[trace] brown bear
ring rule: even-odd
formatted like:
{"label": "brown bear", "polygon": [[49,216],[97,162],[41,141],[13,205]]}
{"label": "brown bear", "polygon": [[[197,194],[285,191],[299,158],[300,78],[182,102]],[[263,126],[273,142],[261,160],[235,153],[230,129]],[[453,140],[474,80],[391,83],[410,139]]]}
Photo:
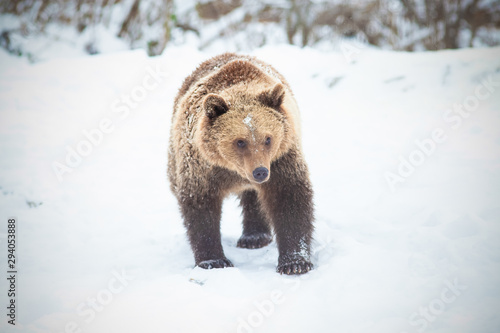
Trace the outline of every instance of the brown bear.
{"label": "brown bear", "polygon": [[220,223],[223,198],[233,193],[239,196],[243,212],[243,233],[237,243],[237,247],[253,249],[268,245],[272,240],[272,229],[275,235],[279,252],[277,272],[288,274],[302,274],[311,270],[310,251],[313,228],[313,192],[306,163],[301,149],[298,108],[288,83],[273,67],[253,57],[225,53],[203,62],[191,75],[186,78],[175,99],[169,145],[168,173],[171,189],[178,201],[197,266],[207,269],[233,267],[232,263],[225,257],[221,243]]}

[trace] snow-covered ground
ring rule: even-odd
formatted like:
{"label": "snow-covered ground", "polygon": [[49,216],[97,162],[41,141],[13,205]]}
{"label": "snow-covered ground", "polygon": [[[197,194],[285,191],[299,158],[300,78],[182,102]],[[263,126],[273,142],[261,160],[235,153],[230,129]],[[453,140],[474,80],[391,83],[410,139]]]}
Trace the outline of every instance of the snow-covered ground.
{"label": "snow-covered ground", "polygon": [[252,53],[281,70],[294,89],[302,114],[304,148],[315,190],[316,226],[313,258],[316,269],[302,277],[281,276],[274,272],[278,255],[275,243],[257,251],[235,248],[241,229],[239,208],[234,198],[225,202],[222,228],[224,251],[236,267],[209,271],[193,267],[194,262],[174,197],[169,193],[166,175],[167,143],[174,95],[186,75],[201,61],[212,55],[187,47],[170,47],[161,57],[149,58],[141,51],[47,61],[33,65],[0,53],[0,258],[2,270],[7,276],[7,219],[15,216],[17,223],[16,327],[7,323],[8,279],[0,278],[1,332],[240,332],[368,332],[499,333],[500,327],[500,48],[400,54],[344,44],[343,52],[323,52],[286,46],[263,47]]}

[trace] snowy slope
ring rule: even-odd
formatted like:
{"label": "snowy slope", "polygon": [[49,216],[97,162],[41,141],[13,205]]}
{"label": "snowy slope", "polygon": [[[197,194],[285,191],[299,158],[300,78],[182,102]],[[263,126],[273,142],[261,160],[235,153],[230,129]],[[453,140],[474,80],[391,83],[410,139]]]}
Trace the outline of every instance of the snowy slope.
{"label": "snowy slope", "polygon": [[[234,198],[225,202],[222,228],[224,251],[236,268],[207,271],[193,267],[194,263],[174,197],[169,193],[166,172],[167,141],[173,98],[183,79],[200,62],[211,55],[187,47],[169,48],[161,57],[149,58],[141,51],[49,61],[32,66],[0,53],[0,247],[2,270],[6,273],[6,247],[7,219],[14,216],[18,222],[17,326],[8,325],[5,314],[0,324],[1,332],[347,332],[441,332],[499,332],[500,262],[500,48],[418,53],[394,53],[350,46],[335,54],[280,45],[256,50],[253,54],[274,65],[291,83],[302,111],[304,148],[315,190],[316,227],[313,259],[317,269],[302,277],[286,277],[274,273],[278,255],[275,242],[263,249],[249,250],[235,248],[241,231],[240,212]],[[1,308],[7,305],[7,279],[0,279]]]}

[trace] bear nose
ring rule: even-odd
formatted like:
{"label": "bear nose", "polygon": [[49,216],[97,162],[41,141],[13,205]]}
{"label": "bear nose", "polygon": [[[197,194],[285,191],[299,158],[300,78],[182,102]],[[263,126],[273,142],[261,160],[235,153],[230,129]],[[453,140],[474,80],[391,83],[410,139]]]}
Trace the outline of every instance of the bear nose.
{"label": "bear nose", "polygon": [[269,174],[269,170],[267,168],[263,167],[258,167],[253,171],[253,175],[254,179],[258,182],[262,182],[267,178]]}

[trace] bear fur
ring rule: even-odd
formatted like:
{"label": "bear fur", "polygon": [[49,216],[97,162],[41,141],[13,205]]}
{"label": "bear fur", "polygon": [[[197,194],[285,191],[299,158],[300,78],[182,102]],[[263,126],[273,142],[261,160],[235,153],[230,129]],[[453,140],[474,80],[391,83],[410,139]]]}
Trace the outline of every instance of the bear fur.
{"label": "bear fur", "polygon": [[238,195],[243,213],[243,233],[237,243],[238,247],[254,249],[268,245],[272,240],[272,230],[275,235],[279,252],[277,272],[288,274],[302,274],[312,269],[310,255],[313,227],[313,192],[306,163],[302,151],[298,108],[288,83],[273,67],[253,57],[225,53],[203,62],[191,75],[186,78],[175,99],[169,144],[168,173],[171,189],[178,201],[194,256],[196,265],[205,268],[217,268],[232,267],[232,263],[225,257],[221,243],[220,224],[223,199],[230,194]]}

